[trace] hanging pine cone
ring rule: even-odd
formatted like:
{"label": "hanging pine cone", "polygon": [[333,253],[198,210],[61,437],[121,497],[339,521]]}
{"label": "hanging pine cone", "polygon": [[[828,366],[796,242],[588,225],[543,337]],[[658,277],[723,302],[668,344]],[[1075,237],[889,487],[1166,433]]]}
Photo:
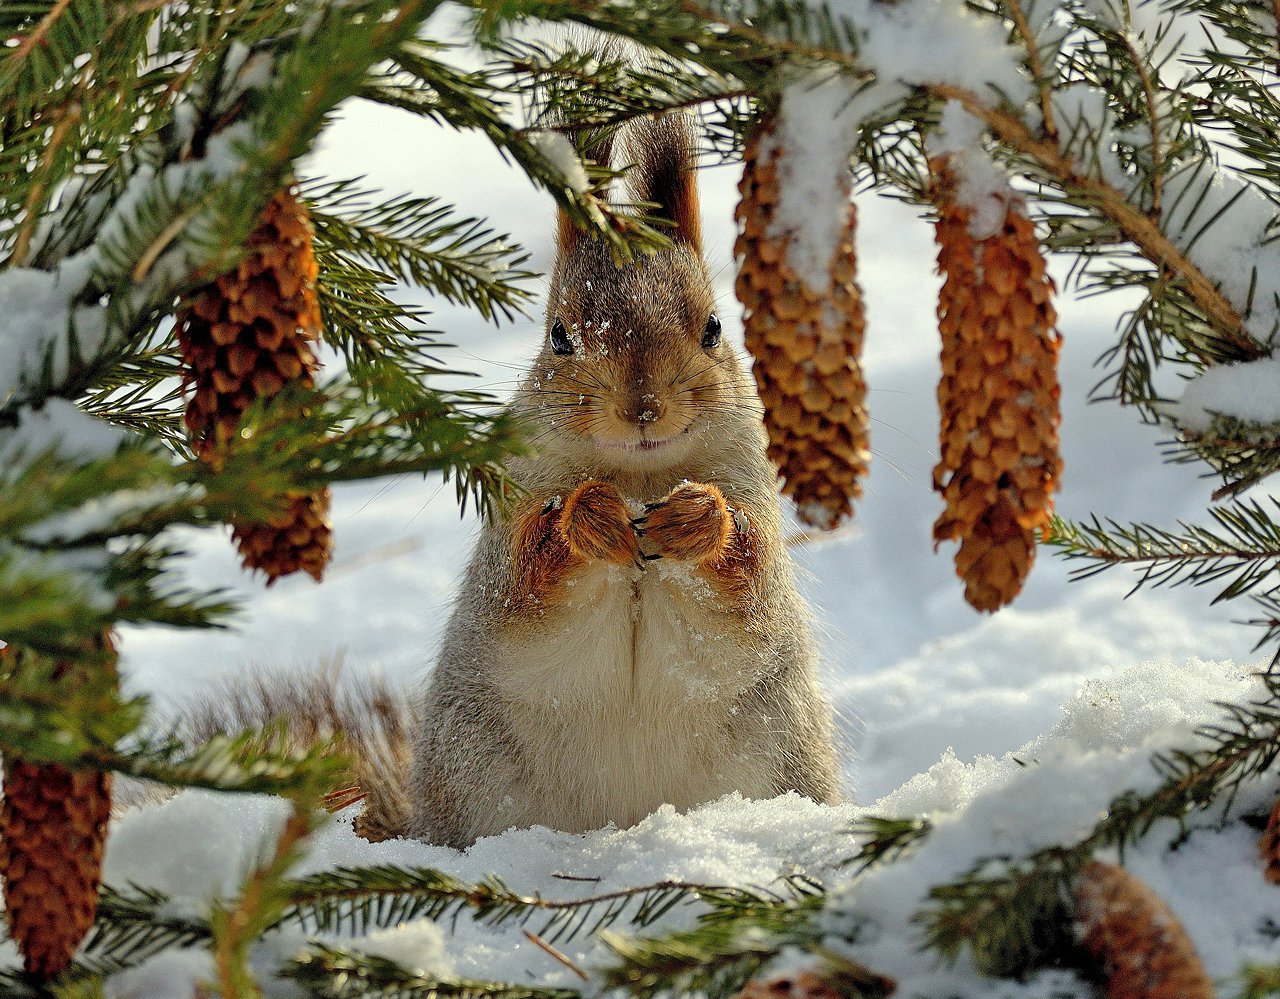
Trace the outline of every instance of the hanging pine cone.
{"label": "hanging pine cone", "polygon": [[933,160],[939,271],[946,277],[937,304],[942,345],[942,375],[938,390],[941,417],[941,459],[934,472],[934,488],[943,494],[946,508],[933,527],[934,541],[960,540],[955,569],[965,583],[965,598],[976,610],[993,611],[1012,600],[1021,589],[1034,557],[1036,530],[1048,525],[1062,464],[1058,451],[1059,397],[1056,362],[1060,342],[1051,296],[1054,288],[1032,226],[1015,194],[1007,195],[1003,223],[993,235],[976,239],[969,229],[973,210],[956,199],[956,180],[944,157]]}
{"label": "hanging pine cone", "polygon": [[1186,931],[1169,907],[1145,884],[1124,869],[1098,861],[1090,861],[1075,882],[1076,918],[1080,943],[1091,964],[1090,970],[1102,978],[1106,999],[1214,999],[1213,985]]}
{"label": "hanging pine cone", "polygon": [[[304,205],[286,188],[269,202],[246,243],[246,254],[237,266],[190,296],[177,316],[177,331],[191,395],[184,418],[195,448],[202,457],[214,463],[236,435],[242,413],[256,401],[272,398],[287,384],[299,382],[310,387],[318,363],[310,344],[318,335],[320,316],[315,284],[318,271],[312,245],[312,229]],[[266,523],[236,523],[234,533],[245,567],[265,572],[269,585],[279,577],[302,569],[319,581],[331,554],[332,540],[328,519],[329,493],[327,489],[313,494],[290,494],[284,511]]]}
{"label": "hanging pine cone", "polygon": [[734,253],[740,263],[735,288],[744,309],[746,347],[754,357],[753,371],[764,405],[769,454],[783,480],[783,493],[795,500],[801,520],[816,527],[830,528],[852,513],[852,500],[861,495],[861,481],[869,460],[869,420],[865,404],[866,387],[859,364],[864,332],[863,301],[856,279],[854,240],[856,215],[847,178],[843,178],[842,200],[848,203],[848,216],[828,272],[827,288],[815,292],[788,260],[790,237],[771,232],[780,198],[779,148],[763,149],[770,130],[768,124],[757,131],[746,151],[735,217],[740,225]]}
{"label": "hanging pine cone", "polygon": [[[63,972],[94,922],[111,802],[112,774],[89,770],[71,770],[58,764],[36,763],[6,755],[3,761],[3,800],[0,804],[0,867],[9,935],[18,946],[27,973],[44,981]],[[115,670],[115,655],[109,636],[104,636],[97,652],[107,654],[93,657],[91,668]],[[54,677],[70,687],[83,682],[84,664],[66,663]]]}

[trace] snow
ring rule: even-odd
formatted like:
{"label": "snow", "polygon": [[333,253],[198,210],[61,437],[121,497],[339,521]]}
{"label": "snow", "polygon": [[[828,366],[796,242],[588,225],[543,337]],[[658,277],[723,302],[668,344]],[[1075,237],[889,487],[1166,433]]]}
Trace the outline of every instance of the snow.
{"label": "snow", "polygon": [[[778,199],[768,235],[774,240],[786,240],[788,264],[816,295],[825,295],[830,283],[830,267],[848,220],[848,202],[851,184],[849,162],[859,132],[861,103],[854,96],[855,81],[837,73],[818,72],[786,87],[774,129],[762,139],[759,155],[764,163],[777,152]],[[825,512],[817,523],[830,518]]]}
{"label": "snow", "polygon": [[589,179],[581,160],[574,146],[566,136],[553,130],[540,130],[528,134],[529,141],[548,161],[557,172],[561,174],[570,190],[579,195],[583,194],[589,189]]}
{"label": "snow", "polygon": [[67,376],[75,356],[92,356],[100,347],[106,331],[106,309],[98,304],[88,305],[77,301],[89,284],[95,257],[88,252],[65,260],[51,271],[15,266],[0,272],[0,316],[5,317],[0,327],[0,404],[7,403],[27,387],[41,384],[47,363],[50,380],[55,384]]}
{"label": "snow", "polygon": [[909,86],[928,83],[944,83],[989,96],[988,88],[1008,97],[1012,106],[1019,106],[1035,92],[1020,64],[1025,52],[1010,43],[1003,25],[996,19],[974,15],[964,5],[942,0],[908,0],[888,5],[875,0],[838,0],[825,6],[835,15],[847,17],[857,29],[859,64],[873,71],[880,80],[900,82]]}
{"label": "snow", "polygon": [[958,202],[969,207],[972,212],[967,231],[976,240],[987,239],[1000,231],[1006,217],[1011,191],[1007,174],[982,147],[986,128],[983,123],[965,110],[959,101],[950,100],[944,106],[937,133],[930,145],[930,156],[946,154],[957,181],[956,196]]}
{"label": "snow", "polygon": [[1161,408],[1182,429],[1199,433],[1209,432],[1215,414],[1250,423],[1269,425],[1280,423],[1280,357],[1267,357],[1255,361],[1208,368],[1187,383],[1180,400]]}
{"label": "snow", "polygon": [[84,412],[73,402],[57,397],[45,401],[41,408],[22,407],[17,411],[17,427],[0,429],[0,466],[10,467],[21,457],[30,457],[52,451],[66,458],[93,459],[113,454],[129,437],[124,431]]}
{"label": "snow", "polygon": [[1167,179],[1162,209],[1162,225],[1178,247],[1216,285],[1246,321],[1245,326],[1259,341],[1268,342],[1280,331],[1280,243],[1275,240],[1280,205],[1257,186],[1201,159],[1189,164]]}
{"label": "snow", "polygon": [[[1213,700],[1243,701],[1258,694],[1259,683],[1230,662],[1141,663],[1108,680],[1089,680],[1067,700],[1051,729],[1009,753],[963,761],[950,749],[926,769],[871,805],[821,806],[793,794],[766,801],[748,801],[734,794],[681,815],[666,805],[634,827],[572,835],[541,828],[514,830],[479,842],[464,852],[404,840],[369,845],[351,831],[352,806],[316,834],[297,874],[345,866],[389,864],[435,868],[469,881],[495,874],[516,892],[568,900],[666,880],[777,889],[782,876],[801,871],[826,883],[833,897],[826,918],[830,931],[844,936],[855,923],[860,933],[851,955],[898,980],[902,995],[1035,995],[1002,982],[977,983],[969,966],[940,967],[916,954],[912,915],[927,905],[930,886],[956,878],[985,857],[1020,856],[1047,845],[1074,842],[1087,834],[1119,792],[1154,789],[1159,779],[1149,759],[1154,751],[1197,746],[1196,726],[1219,719]],[[174,896],[170,911],[181,915],[205,912],[208,899],[228,893],[276,836],[288,810],[282,802],[262,797],[187,790],[162,804],[133,810],[115,823],[107,846],[107,882],[159,889]],[[1180,914],[1213,976],[1233,974],[1243,957],[1274,960],[1280,948],[1259,928],[1274,899],[1254,859],[1236,857],[1214,892],[1202,892],[1206,828],[1193,836],[1194,851],[1165,849],[1177,826],[1168,822],[1158,826],[1127,859]],[[490,928],[463,917],[439,926],[419,920],[359,937],[323,936],[430,973],[576,987],[572,972],[529,943],[516,922]],[[933,831],[909,856],[856,879],[840,863],[855,850],[847,827],[863,815],[928,817]],[[135,995],[165,995],[163,988],[141,988],[148,975],[177,995],[205,965],[166,958],[127,979]],[[260,975],[289,958],[316,934],[288,927],[265,938],[253,959]],[[609,952],[598,940],[585,936],[556,945],[572,962],[591,971],[609,965]],[[687,927],[698,907],[681,904],[647,933]],[[1065,995],[1089,996],[1087,987],[1058,974]],[[1228,914],[1214,903],[1226,891],[1238,902]],[[1267,803],[1266,795],[1253,789],[1242,808]],[[292,994],[277,982],[268,995]],[[1226,834],[1237,853],[1239,833]]]}

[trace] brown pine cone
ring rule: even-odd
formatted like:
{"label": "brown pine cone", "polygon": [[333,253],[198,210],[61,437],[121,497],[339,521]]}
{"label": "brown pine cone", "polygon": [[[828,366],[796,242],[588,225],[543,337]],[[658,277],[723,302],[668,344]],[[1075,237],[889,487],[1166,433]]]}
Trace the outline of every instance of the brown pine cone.
{"label": "brown pine cone", "polygon": [[[9,934],[19,948],[27,973],[40,979],[50,979],[64,971],[94,922],[111,802],[112,774],[88,770],[72,770],[57,764],[34,763],[7,755],[3,761],[3,800],[0,804],[0,867]],[[82,664],[67,663],[59,681],[73,685]],[[109,653],[108,666],[114,674],[114,651],[107,635],[102,646]],[[93,667],[101,669],[101,660],[95,657]]]}
{"label": "brown pine cone", "polygon": [[1034,558],[1036,530],[1048,525],[1062,464],[1058,449],[1059,397],[1056,363],[1060,340],[1051,298],[1054,288],[1031,223],[1016,195],[1008,194],[1003,224],[995,234],[979,240],[970,233],[971,208],[955,200],[956,179],[944,157],[933,160],[938,266],[945,279],[937,304],[942,344],[942,375],[938,390],[941,419],[941,459],[934,472],[934,488],[943,494],[946,508],[933,527],[934,541],[960,540],[955,569],[965,582],[965,599],[977,610],[993,611],[1011,601],[1020,590]]}
{"label": "brown pine cone", "polygon": [[1120,867],[1094,860],[1085,867],[1075,882],[1076,917],[1081,945],[1091,964],[1089,970],[1101,978],[1107,999],[1214,999],[1213,985],[1184,927],[1165,903],[1141,881]]}
{"label": "brown pine cone", "polygon": [[[761,150],[770,131],[768,123],[754,135],[746,151],[735,216],[740,226],[734,253],[740,264],[734,289],[744,308],[745,344],[754,358],[753,371],[764,405],[769,454],[783,480],[782,492],[795,501],[801,519],[814,527],[830,528],[852,513],[852,500],[861,495],[861,481],[869,460],[869,420],[865,403],[866,387],[859,364],[865,324],[862,296],[856,281],[855,208],[849,200],[847,221],[829,268],[827,288],[819,292],[810,287],[788,259],[790,238],[771,233],[779,200],[778,149]],[[845,178],[842,193],[847,202],[850,188]]]}
{"label": "brown pine cone", "polygon": [[[269,202],[245,245],[247,252],[238,265],[188,297],[177,317],[177,331],[191,395],[184,418],[197,452],[214,465],[236,435],[242,413],[255,402],[273,397],[291,382],[310,386],[318,363],[310,343],[318,337],[320,314],[315,285],[318,269],[313,249],[313,231],[304,205],[286,188]],[[328,489],[312,495],[290,494],[283,514],[266,523],[237,523],[234,532],[245,566],[265,572],[269,585],[282,576],[302,569],[319,581],[332,551]]]}
{"label": "brown pine cone", "polygon": [[302,570],[317,581],[321,580],[332,552],[332,529],[328,518],[330,498],[328,489],[311,494],[289,493],[287,507],[276,517],[262,523],[238,523],[234,525],[233,538],[238,544],[242,560],[246,567],[263,571],[270,586],[278,578]]}

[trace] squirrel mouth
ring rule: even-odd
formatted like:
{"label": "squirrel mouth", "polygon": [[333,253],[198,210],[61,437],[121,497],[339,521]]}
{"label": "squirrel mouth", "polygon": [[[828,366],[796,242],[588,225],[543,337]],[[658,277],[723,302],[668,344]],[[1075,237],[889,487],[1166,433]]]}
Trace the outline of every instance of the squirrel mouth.
{"label": "squirrel mouth", "polygon": [[610,450],[635,452],[636,451],[651,451],[667,445],[673,438],[667,438],[660,440],[642,440],[638,442],[608,442],[596,441],[600,447]]}
{"label": "squirrel mouth", "polygon": [[597,445],[604,449],[612,451],[635,452],[651,452],[664,447],[675,441],[688,432],[688,427],[670,436],[659,439],[642,439],[638,441],[626,442],[611,442],[596,440]]}

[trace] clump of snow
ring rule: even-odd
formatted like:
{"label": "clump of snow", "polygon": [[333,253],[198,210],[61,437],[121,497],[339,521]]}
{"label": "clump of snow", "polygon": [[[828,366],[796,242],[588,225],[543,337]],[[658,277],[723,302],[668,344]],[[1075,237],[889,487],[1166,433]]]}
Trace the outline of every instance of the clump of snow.
{"label": "clump of snow", "polygon": [[956,199],[972,211],[967,230],[976,241],[996,235],[1003,225],[1012,193],[1007,174],[984,149],[985,124],[966,111],[959,101],[951,100],[944,107],[937,132],[930,144],[930,155],[947,155],[949,165],[956,177]]}
{"label": "clump of snow", "polygon": [[777,151],[778,200],[769,233],[770,238],[787,241],[787,263],[818,296],[825,296],[830,282],[830,268],[847,221],[851,182],[849,164],[860,126],[860,106],[854,99],[855,81],[836,73],[820,71],[786,87],[773,131],[762,139],[759,156],[766,161]]}
{"label": "clump of snow", "polygon": [[1280,329],[1280,241],[1275,240],[1280,207],[1255,184],[1229,174],[1206,159],[1196,162],[1167,178],[1162,206],[1162,227],[1186,255],[1220,290],[1245,320],[1246,327],[1262,342],[1269,342]]}
{"label": "clump of snow", "polygon": [[53,270],[13,267],[0,271],[0,375],[0,404],[9,401],[24,388],[40,382],[46,363],[55,384],[67,375],[75,356],[92,356],[99,350],[106,332],[106,314],[102,305],[79,302],[89,285],[95,257],[92,253],[83,253],[65,260]]}
{"label": "clump of snow", "polygon": [[1017,106],[1035,93],[1031,82],[1021,65],[1026,53],[1019,47],[1010,44],[1007,29],[999,18],[977,15],[962,4],[941,0],[910,0],[889,4],[874,0],[838,0],[828,6],[833,14],[846,16],[858,29],[858,56],[861,63],[883,81],[897,81],[910,86],[928,83],[946,83],[984,95],[992,88]]}
{"label": "clump of snow", "polygon": [[1216,414],[1247,422],[1268,425],[1280,423],[1280,357],[1269,357],[1250,362],[1209,367],[1187,383],[1179,400],[1161,408],[1181,429],[1199,433],[1208,432]]}
{"label": "clump of snow", "polygon": [[529,134],[528,138],[530,142],[564,179],[570,190],[579,195],[583,194],[589,189],[589,178],[577,151],[568,138],[561,133],[553,130],[539,130]]}

